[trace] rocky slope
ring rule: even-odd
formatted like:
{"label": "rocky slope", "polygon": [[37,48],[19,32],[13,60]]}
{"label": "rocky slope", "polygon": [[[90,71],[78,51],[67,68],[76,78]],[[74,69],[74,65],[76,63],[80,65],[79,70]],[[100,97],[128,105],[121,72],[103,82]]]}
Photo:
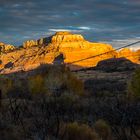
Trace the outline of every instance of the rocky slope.
{"label": "rocky slope", "polygon": [[[131,56],[135,53],[131,52],[131,55],[130,52],[126,50],[122,50],[119,52],[115,52],[111,45],[107,44],[97,43],[93,43],[85,40],[83,36],[77,34],[73,34],[69,32],[58,32],[55,34],[47,38],[42,38],[38,40],[31,40],[24,42],[22,46],[20,48],[16,48],[12,46],[8,48],[8,52],[5,46],[4,49],[0,49],[3,50],[0,56],[0,73],[9,73],[22,70],[26,71],[29,70],[33,69],[41,65],[42,64],[60,64],[64,63],[68,66],[73,70],[88,67],[96,66],[99,61],[111,58],[121,57],[129,54],[129,58],[133,58],[133,62],[138,62],[138,58],[130,57]],[[96,55],[100,56],[95,57],[90,57]],[[4,46],[2,43],[0,46]],[[89,58],[91,58],[89,60],[85,58]],[[104,53],[104,55],[101,55],[100,54]],[[139,52],[137,55],[140,56]],[[80,61],[78,61],[82,59],[84,60]],[[105,53],[108,52],[110,53]]]}
{"label": "rocky slope", "polygon": [[16,48],[12,45],[3,43],[4,42],[0,42],[0,54],[7,52],[9,52],[15,49]]}
{"label": "rocky slope", "polygon": [[134,52],[132,51],[128,48],[123,48],[125,49],[121,49],[118,53],[118,58],[123,57],[124,57],[129,60],[130,60],[134,63],[136,63],[140,64],[140,50]]}

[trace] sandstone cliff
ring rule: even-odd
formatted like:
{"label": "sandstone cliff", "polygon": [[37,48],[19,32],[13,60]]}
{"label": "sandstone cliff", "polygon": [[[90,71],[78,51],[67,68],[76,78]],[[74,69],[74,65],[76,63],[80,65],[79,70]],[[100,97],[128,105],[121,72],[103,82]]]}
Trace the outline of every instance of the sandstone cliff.
{"label": "sandstone cliff", "polygon": [[15,47],[13,45],[7,44],[0,42],[0,53],[3,54],[1,53],[6,53],[11,51],[15,49]]}
{"label": "sandstone cliff", "polygon": [[[99,43],[93,43],[85,40],[83,36],[77,34],[73,34],[69,32],[58,32],[55,34],[47,38],[42,38],[38,40],[30,40],[23,43],[23,47],[19,49],[12,48],[13,51],[10,51],[6,53],[1,54],[0,57],[0,73],[9,73],[22,70],[26,71],[29,70],[33,69],[41,65],[42,64],[60,64],[64,63],[73,70],[88,67],[92,67],[97,65],[99,61],[111,58],[121,57],[126,54],[130,54],[129,50],[121,50],[119,53],[114,51],[114,50],[111,45],[107,44]],[[90,57],[93,56],[96,55],[96,57]],[[99,55],[103,53],[105,54],[101,55]],[[2,43],[1,46],[3,46]],[[89,58],[91,59],[86,59]]]}
{"label": "sandstone cliff", "polygon": [[139,50],[137,51],[132,51],[128,48],[123,48],[125,49],[120,49],[122,50],[118,51],[118,58],[123,57],[124,57],[133,62],[133,63],[137,63],[140,64],[140,51]]}

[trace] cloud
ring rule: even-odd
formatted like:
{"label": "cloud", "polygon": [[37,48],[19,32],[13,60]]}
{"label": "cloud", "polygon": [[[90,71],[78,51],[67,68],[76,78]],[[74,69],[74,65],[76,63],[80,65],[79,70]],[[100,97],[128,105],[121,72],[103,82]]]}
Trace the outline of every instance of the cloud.
{"label": "cloud", "polygon": [[85,30],[90,30],[92,28],[88,27],[82,26],[77,28],[80,28],[78,29]]}
{"label": "cloud", "polygon": [[70,31],[72,30],[64,29],[49,29],[49,31],[55,32],[66,31]]}
{"label": "cloud", "polygon": [[[140,0],[116,0],[118,1],[110,0],[51,0],[40,0],[42,1],[34,0],[28,0],[28,2],[25,0],[0,0],[0,28],[1,32],[0,36],[1,40],[5,40],[12,43],[16,44],[20,44],[24,40],[25,36],[30,36],[30,38],[38,38],[43,35],[48,33],[48,34],[56,32],[54,31],[66,30],[74,32],[79,32],[83,34],[88,40],[97,41],[104,41],[102,40],[110,41],[114,39],[123,39],[139,37],[140,35],[139,29],[140,17],[139,15],[140,11]],[[6,40],[8,36],[8,40]]]}
{"label": "cloud", "polygon": [[74,26],[65,26],[65,28],[56,28],[48,29],[49,31],[56,32],[63,31],[76,32],[84,32],[86,30],[90,30],[91,28],[90,27],[82,26],[78,27]]}
{"label": "cloud", "polygon": [[[115,39],[109,42],[105,42],[105,43],[109,43],[112,44],[113,47],[118,48],[131,44],[136,42],[140,41],[140,37],[135,37],[137,38],[133,38],[121,39],[115,40],[117,39]],[[129,47],[127,47],[134,51],[135,51],[140,49],[140,42],[136,44]]]}

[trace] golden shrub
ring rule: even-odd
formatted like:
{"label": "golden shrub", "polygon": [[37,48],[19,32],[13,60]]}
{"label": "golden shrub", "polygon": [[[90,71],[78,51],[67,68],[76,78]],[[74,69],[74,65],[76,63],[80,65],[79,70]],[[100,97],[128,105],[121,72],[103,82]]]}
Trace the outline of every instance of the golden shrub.
{"label": "golden shrub", "polygon": [[63,93],[65,92],[79,95],[83,95],[84,93],[84,87],[83,82],[78,79],[66,68],[62,66],[63,67],[57,67],[53,66],[55,67],[51,67],[45,75],[44,77],[45,79],[45,86],[47,87],[48,91],[52,93],[56,91],[62,93]]}
{"label": "golden shrub", "polygon": [[34,94],[43,93],[45,92],[44,81],[44,77],[43,76],[39,74],[40,75],[34,75],[36,76],[29,77],[28,82],[28,84],[29,92]]}

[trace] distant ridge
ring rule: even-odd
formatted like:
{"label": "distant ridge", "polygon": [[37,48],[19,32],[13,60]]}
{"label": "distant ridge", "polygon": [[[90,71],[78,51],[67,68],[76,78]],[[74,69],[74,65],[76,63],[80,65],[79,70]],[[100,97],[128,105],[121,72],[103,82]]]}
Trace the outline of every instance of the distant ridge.
{"label": "distant ridge", "polygon": [[[97,43],[90,42],[85,40],[83,36],[79,34],[73,34],[69,32],[56,32],[55,34],[49,37],[36,40],[30,40],[23,42],[23,45],[18,48],[15,47],[11,45],[8,47],[3,43],[0,44],[0,49],[1,47],[0,54],[0,73],[10,73],[22,70],[24,71],[28,71],[29,70],[34,69],[43,64],[55,64],[57,65],[62,64],[66,64],[72,70],[91,67],[96,66],[100,61],[111,58],[116,58],[125,57],[130,60],[134,63],[139,63],[140,61],[140,51],[134,52],[129,49],[125,48],[119,51],[115,51],[115,49],[110,45],[109,44]],[[77,61],[80,60],[85,59],[86,60],[81,61]],[[74,65],[70,63],[74,62],[75,61]],[[97,57],[91,57],[95,55]],[[87,58],[91,58],[90,59],[86,59]],[[102,54],[104,55],[99,55]]]}

